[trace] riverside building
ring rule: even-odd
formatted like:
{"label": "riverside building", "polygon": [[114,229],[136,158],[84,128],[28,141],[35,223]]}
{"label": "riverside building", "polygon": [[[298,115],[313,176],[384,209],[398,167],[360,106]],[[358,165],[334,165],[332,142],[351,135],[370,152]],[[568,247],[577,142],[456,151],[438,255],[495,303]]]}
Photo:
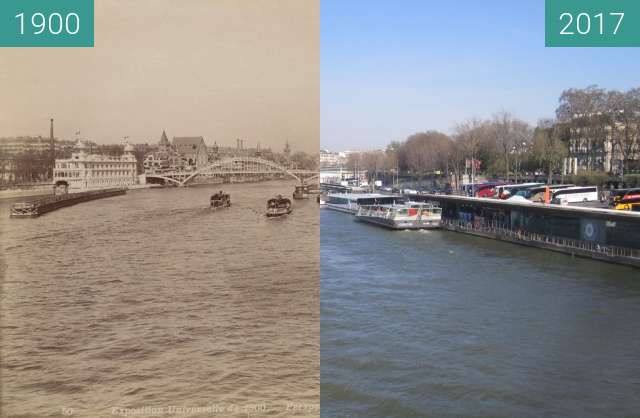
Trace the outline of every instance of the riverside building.
{"label": "riverside building", "polygon": [[121,187],[127,187],[138,183],[136,158],[134,154],[135,148],[128,143],[124,148],[124,155],[117,157],[87,153],[87,145],[79,140],[70,159],[55,159],[54,182],[56,188],[62,188],[72,191],[80,191]]}

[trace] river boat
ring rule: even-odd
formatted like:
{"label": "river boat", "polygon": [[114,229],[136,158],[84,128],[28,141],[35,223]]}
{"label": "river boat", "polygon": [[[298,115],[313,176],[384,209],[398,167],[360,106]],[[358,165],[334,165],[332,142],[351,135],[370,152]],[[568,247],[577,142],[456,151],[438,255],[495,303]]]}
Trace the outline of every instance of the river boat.
{"label": "river boat", "polygon": [[356,215],[357,220],[397,230],[418,229],[435,229],[440,227],[441,219],[441,208],[430,203],[422,202],[407,202],[405,203],[396,205],[392,204],[366,205],[360,206]]}
{"label": "river boat", "polygon": [[280,195],[267,201],[267,209],[266,216],[271,218],[272,217],[277,217],[286,215],[292,213],[291,201],[287,198],[285,198]]}
{"label": "river boat", "polygon": [[211,196],[210,201],[210,206],[212,209],[227,208],[231,206],[230,195],[222,192],[224,191],[220,191],[220,192],[215,194]]}
{"label": "river boat", "polygon": [[304,186],[298,185],[299,186],[295,186],[295,189],[293,193],[293,198],[296,199],[305,199],[309,198],[309,190],[308,186]]}
{"label": "river boat", "polygon": [[404,199],[400,196],[371,193],[329,193],[325,200],[325,206],[330,209],[356,215],[360,206],[381,205],[387,204],[388,205],[403,203]]}

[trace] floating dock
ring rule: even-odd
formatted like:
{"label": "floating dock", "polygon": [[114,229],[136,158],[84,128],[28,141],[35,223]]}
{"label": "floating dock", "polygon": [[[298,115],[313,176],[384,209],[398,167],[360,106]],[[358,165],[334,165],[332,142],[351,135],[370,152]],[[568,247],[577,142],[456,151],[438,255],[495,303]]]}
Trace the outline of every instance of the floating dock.
{"label": "floating dock", "polygon": [[561,252],[572,255],[640,267],[640,213],[636,212],[584,207],[556,205],[528,202],[511,202],[507,200],[444,195],[427,195],[411,196],[413,200],[437,202],[442,209],[442,227],[453,231]]}
{"label": "floating dock", "polygon": [[120,195],[126,194],[126,188],[117,188],[115,189],[109,189],[95,190],[83,192],[58,195],[27,201],[15,203],[10,210],[10,218],[33,218],[52,211],[58,209],[84,202]]}

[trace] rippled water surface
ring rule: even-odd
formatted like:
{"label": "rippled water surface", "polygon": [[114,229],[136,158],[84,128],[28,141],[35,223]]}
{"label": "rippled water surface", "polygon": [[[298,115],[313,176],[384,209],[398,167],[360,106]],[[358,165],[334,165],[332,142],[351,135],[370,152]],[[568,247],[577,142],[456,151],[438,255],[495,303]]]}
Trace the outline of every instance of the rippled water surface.
{"label": "rippled water surface", "polygon": [[[1,338],[1,400],[3,416],[112,416],[113,407],[136,409],[141,417],[163,412],[163,416],[261,416],[318,415],[319,391],[319,236],[318,206],[314,199],[294,202],[294,213],[285,218],[268,220],[263,216],[266,199],[278,193],[291,195],[293,182],[223,185],[232,196],[233,208],[213,212],[207,207],[209,196],[221,186],[130,191],[127,195],[90,202],[52,212],[36,219],[8,219],[8,202],[0,203],[0,233],[2,249]],[[207,412],[167,414],[169,407],[210,407]]]}
{"label": "rippled water surface", "polygon": [[321,209],[321,391],[322,417],[357,417],[565,417],[640,416],[640,274],[639,270],[443,231],[390,231],[356,222],[349,215]]}

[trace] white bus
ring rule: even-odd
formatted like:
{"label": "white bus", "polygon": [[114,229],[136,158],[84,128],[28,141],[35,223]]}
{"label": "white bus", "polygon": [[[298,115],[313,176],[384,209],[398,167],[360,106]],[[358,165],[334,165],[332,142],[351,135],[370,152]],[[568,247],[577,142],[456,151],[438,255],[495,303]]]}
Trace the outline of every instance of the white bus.
{"label": "white bus", "polygon": [[552,202],[555,203],[562,204],[582,202],[599,201],[598,186],[587,186],[583,187],[577,186],[579,187],[569,187],[553,191],[553,197]]}

